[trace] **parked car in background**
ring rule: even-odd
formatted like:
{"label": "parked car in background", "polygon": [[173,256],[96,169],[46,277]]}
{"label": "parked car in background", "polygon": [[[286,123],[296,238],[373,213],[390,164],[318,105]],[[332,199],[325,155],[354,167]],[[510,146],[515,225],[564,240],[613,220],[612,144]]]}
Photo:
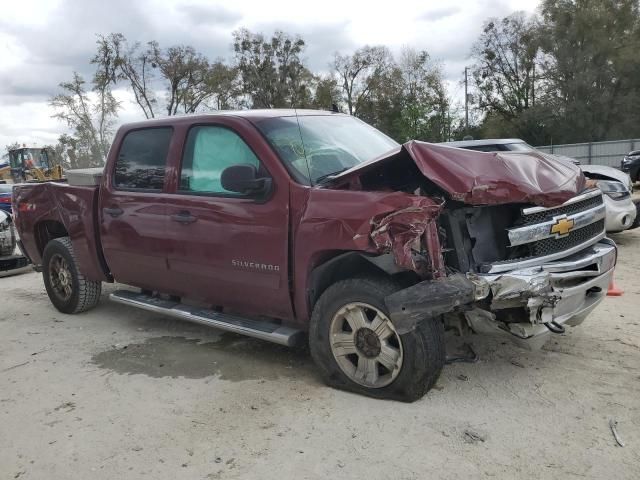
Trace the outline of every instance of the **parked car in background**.
{"label": "parked car in background", "polygon": [[7,213],[0,211],[0,257],[11,255],[14,251],[16,246],[16,238],[12,223],[11,218]]}
{"label": "parked car in background", "polygon": [[28,261],[26,257],[16,250],[17,243],[19,239],[11,215],[1,210],[0,211],[0,273],[4,273],[8,271],[14,271],[18,269],[28,266]]}
{"label": "parked car in background", "polygon": [[0,210],[4,211],[10,214],[12,213],[11,200],[12,196],[13,184],[0,184]]}
{"label": "parked car in background", "polygon": [[640,150],[636,150],[630,152],[625,156],[621,162],[621,170],[629,175],[633,182],[638,182],[640,179]]}
{"label": "parked car in background", "polygon": [[636,222],[638,214],[638,205],[633,202],[631,196],[633,183],[628,174],[609,166],[597,165],[581,165],[579,161],[570,157],[546,153],[536,149],[520,139],[486,139],[482,140],[473,140],[442,143],[446,145],[475,151],[490,152],[510,151],[515,152],[536,152],[545,156],[560,161],[569,162],[579,165],[585,176],[595,181],[595,185],[604,193],[604,197],[606,209],[606,229],[608,233],[614,233],[638,227],[640,223]]}

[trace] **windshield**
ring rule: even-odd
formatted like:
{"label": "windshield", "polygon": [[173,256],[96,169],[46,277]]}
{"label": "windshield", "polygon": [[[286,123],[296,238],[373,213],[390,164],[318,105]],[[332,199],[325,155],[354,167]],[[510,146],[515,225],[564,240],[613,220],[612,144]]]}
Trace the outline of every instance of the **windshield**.
{"label": "windshield", "polygon": [[12,168],[21,168],[30,169],[35,167],[47,169],[50,168],[49,156],[50,152],[43,148],[21,148],[21,149],[10,151],[11,163]]}
{"label": "windshield", "polygon": [[373,159],[397,147],[397,143],[379,131],[354,117],[339,115],[320,115],[316,116],[281,117],[271,118],[257,122],[257,126],[270,142],[293,177],[299,182],[314,185],[325,177]]}

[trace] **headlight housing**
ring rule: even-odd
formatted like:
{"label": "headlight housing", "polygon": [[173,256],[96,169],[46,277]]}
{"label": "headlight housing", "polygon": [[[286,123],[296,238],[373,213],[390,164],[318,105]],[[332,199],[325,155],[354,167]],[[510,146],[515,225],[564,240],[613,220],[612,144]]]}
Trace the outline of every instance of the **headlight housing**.
{"label": "headlight housing", "polygon": [[617,181],[601,180],[596,181],[596,186],[606,195],[615,200],[621,200],[630,196],[629,189],[622,183]]}

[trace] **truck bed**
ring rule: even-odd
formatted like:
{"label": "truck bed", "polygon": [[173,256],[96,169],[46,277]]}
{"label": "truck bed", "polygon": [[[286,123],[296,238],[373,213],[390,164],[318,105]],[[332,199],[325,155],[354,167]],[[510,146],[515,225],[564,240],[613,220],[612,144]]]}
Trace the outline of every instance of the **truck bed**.
{"label": "truck bed", "polygon": [[47,182],[19,185],[14,188],[13,207],[15,224],[21,236],[20,240],[22,249],[37,269],[41,264],[43,251],[48,241],[56,237],[69,236],[71,240],[81,273],[91,280],[102,281],[109,280],[100,245],[98,225],[98,213],[97,209],[99,190],[99,186],[80,186],[57,182]]}

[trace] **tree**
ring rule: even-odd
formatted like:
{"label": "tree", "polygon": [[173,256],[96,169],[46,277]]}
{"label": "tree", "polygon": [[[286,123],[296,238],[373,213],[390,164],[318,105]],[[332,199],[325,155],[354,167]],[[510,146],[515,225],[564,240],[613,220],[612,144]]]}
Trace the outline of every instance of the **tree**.
{"label": "tree", "polygon": [[491,18],[486,24],[480,37],[473,47],[472,56],[476,62],[471,71],[478,97],[478,107],[488,113],[495,114],[508,121],[516,119],[527,109],[534,105],[536,93],[536,64],[539,48],[536,22],[519,12],[500,20]]}
{"label": "tree", "polygon": [[91,61],[99,69],[111,72],[109,79],[113,84],[123,81],[127,81],[137,103],[143,112],[146,118],[154,118],[157,101],[153,87],[154,77],[153,71],[157,66],[154,61],[156,42],[148,42],[146,48],[142,49],[140,43],[129,44],[123,34],[117,33],[112,33],[106,36],[98,35],[97,46],[97,53]]}
{"label": "tree", "polygon": [[557,115],[554,128],[556,141],[598,141],[616,137],[636,136],[640,115],[637,106],[640,99],[640,67],[637,60],[637,53],[640,49],[640,24],[637,0],[545,0],[542,4],[542,47],[546,55],[544,68],[550,85],[550,102]]}
{"label": "tree", "polygon": [[404,105],[401,70],[393,65],[391,59],[388,67],[375,73],[370,80],[367,93],[359,98],[354,115],[377,128],[398,141],[403,141],[401,118]]}
{"label": "tree", "polygon": [[354,115],[371,124],[396,140],[403,142],[411,139],[435,141],[445,141],[449,136],[449,102],[440,70],[436,64],[432,62],[427,52],[404,48],[398,62],[385,47],[364,47],[348,57],[336,54],[333,65],[335,78],[340,87],[342,99],[350,114]]}
{"label": "tree", "polygon": [[167,115],[175,115],[179,113],[194,113],[205,99],[211,96],[211,92],[208,87],[207,81],[209,73],[209,65],[207,59],[190,46],[174,46],[161,50],[156,42],[151,42],[151,48],[153,52],[153,58],[162,78],[166,81],[166,107]]}
{"label": "tree", "polygon": [[64,82],[59,85],[63,91],[50,99],[50,104],[55,110],[54,117],[65,121],[70,128],[74,130],[73,136],[76,146],[78,165],[82,167],[100,166],[104,163],[110,146],[114,123],[119,106],[112,94],[104,71],[98,71],[93,82],[93,102],[85,87],[86,81],[75,71],[73,75],[73,79],[69,82]]}
{"label": "tree", "polygon": [[240,81],[238,70],[236,67],[226,65],[222,60],[218,60],[211,65],[206,80],[206,85],[211,94],[208,97],[204,102],[207,109],[222,110],[236,108],[238,105],[238,100],[242,94],[242,88]]}
{"label": "tree", "polygon": [[449,103],[441,72],[437,65],[433,64],[427,52],[406,48],[402,52],[398,67],[401,79],[400,83],[403,95],[399,129],[399,136],[404,140],[415,139],[419,140],[444,141],[448,139],[449,123]]}
{"label": "tree", "polygon": [[21,146],[19,142],[14,142],[5,146],[5,151],[7,152],[20,148]]}
{"label": "tree", "polygon": [[[193,47],[186,45],[171,46],[163,50],[157,41],[148,41],[144,47],[138,42],[130,44],[121,33],[113,33],[106,36],[99,36],[97,42],[97,52],[92,61],[96,66],[98,72],[103,72],[103,76],[113,86],[125,82],[134,95],[135,100],[146,118],[155,118],[163,107],[167,115],[194,113],[199,110],[213,108],[217,109],[228,108],[236,104],[236,100],[240,94],[237,69],[227,66],[220,60],[210,64],[207,58]],[[160,106],[156,92],[165,89],[165,102]]]}
{"label": "tree", "polygon": [[278,30],[270,39],[266,39],[262,33],[253,33],[246,29],[242,29],[233,33],[235,59],[235,63],[241,77],[242,91],[247,96],[248,104],[251,108],[305,107],[311,102],[311,89],[314,77],[304,64],[301,56],[305,48],[305,41],[298,36],[294,37]]}
{"label": "tree", "polygon": [[350,115],[357,115],[359,106],[368,99],[377,82],[384,78],[392,63],[391,54],[385,46],[365,46],[355,51],[353,55],[345,55],[335,54],[332,66],[333,70],[339,79],[339,83],[342,89],[343,99]]}
{"label": "tree", "polygon": [[314,108],[327,110],[331,110],[335,104],[336,107],[340,102],[340,98],[341,92],[336,79],[332,75],[316,76],[314,84],[315,89],[313,97],[312,106]]}

